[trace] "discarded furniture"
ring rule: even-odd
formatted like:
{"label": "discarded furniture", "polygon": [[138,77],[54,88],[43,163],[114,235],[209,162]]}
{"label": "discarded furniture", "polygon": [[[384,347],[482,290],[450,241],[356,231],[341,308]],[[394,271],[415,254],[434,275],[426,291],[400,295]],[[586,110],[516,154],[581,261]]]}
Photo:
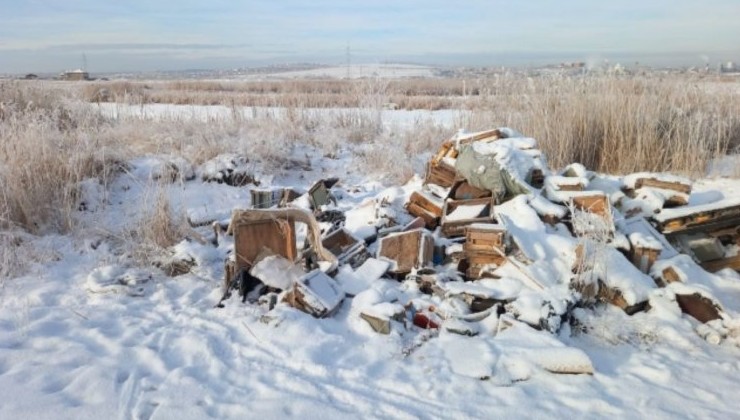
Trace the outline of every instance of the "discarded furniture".
{"label": "discarded furniture", "polygon": [[243,281],[243,273],[248,271],[254,264],[259,255],[274,254],[295,262],[298,257],[296,246],[295,222],[305,223],[308,227],[308,239],[314,252],[319,260],[327,262],[327,272],[335,269],[337,265],[337,259],[333,254],[323,248],[320,229],[316,220],[310,212],[297,208],[266,210],[257,209],[245,210],[233,210],[227,233],[234,236],[234,257],[227,261],[225,270],[224,293],[225,298],[235,281]]}
{"label": "discarded furniture", "polygon": [[454,167],[444,160],[442,160],[437,163],[430,162],[427,166],[427,171],[425,179],[425,183],[429,184],[429,183],[438,185],[444,187],[451,187],[457,178],[457,172]]}
{"label": "discarded furniture", "polygon": [[391,234],[381,239],[379,244],[378,257],[390,260],[394,263],[389,272],[399,275],[409,274],[412,270],[431,265],[434,246],[434,241],[429,231],[422,229],[410,230],[412,231]]}
{"label": "discarded furniture", "polygon": [[494,214],[493,210],[494,202],[492,197],[467,200],[447,200],[444,205],[441,221],[442,233],[445,237],[463,236],[465,227],[474,223],[492,223],[494,220]]}
{"label": "discarded furniture", "polygon": [[354,237],[345,228],[341,228],[334,231],[328,235],[321,241],[324,248],[336,256],[339,265],[348,264],[353,268],[357,268],[369,257],[364,242]]}
{"label": "discarded furniture", "polygon": [[273,207],[283,207],[297,198],[300,195],[291,188],[265,188],[263,189],[255,188],[250,190],[252,208],[257,209],[267,209]]}
{"label": "discarded furniture", "polygon": [[282,300],[293,307],[311,315],[317,318],[321,318],[329,316],[335,312],[340,305],[344,297],[344,293],[339,286],[336,281],[320,270],[314,270],[295,281]]}
{"label": "discarded furniture", "polygon": [[406,205],[406,209],[410,214],[423,219],[427,228],[431,230],[436,228],[442,215],[443,206],[444,206],[443,200],[439,199],[428,192],[421,192],[415,191],[410,197],[409,201]]}
{"label": "discarded furniture", "polygon": [[312,209],[316,210],[320,210],[322,206],[328,204],[330,200],[330,194],[323,181],[318,181],[308,190],[309,199]]}
{"label": "discarded furniture", "polygon": [[506,260],[506,251],[507,245],[506,230],[502,225],[486,223],[474,223],[464,228],[465,236],[465,242],[463,246],[465,257],[468,263],[466,274],[468,278],[479,278],[481,273],[482,269],[489,265],[501,266]]}

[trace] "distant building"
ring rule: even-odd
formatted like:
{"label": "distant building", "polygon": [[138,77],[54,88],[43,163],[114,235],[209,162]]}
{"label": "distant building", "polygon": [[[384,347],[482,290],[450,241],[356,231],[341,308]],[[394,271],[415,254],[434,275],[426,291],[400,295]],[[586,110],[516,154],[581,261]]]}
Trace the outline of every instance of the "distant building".
{"label": "distant building", "polygon": [[34,80],[38,79],[38,75],[31,73],[24,75],[23,79],[28,80]]}
{"label": "distant building", "polygon": [[740,70],[733,61],[728,61],[728,62],[721,64],[720,65],[720,73],[735,73],[740,72]]}
{"label": "distant building", "polygon": [[560,64],[561,69],[562,68],[585,68],[587,63],[583,62],[564,62]]}
{"label": "distant building", "polygon": [[67,71],[61,74],[60,77],[61,80],[74,81],[90,80],[89,73],[80,69],[76,69],[78,70]]}

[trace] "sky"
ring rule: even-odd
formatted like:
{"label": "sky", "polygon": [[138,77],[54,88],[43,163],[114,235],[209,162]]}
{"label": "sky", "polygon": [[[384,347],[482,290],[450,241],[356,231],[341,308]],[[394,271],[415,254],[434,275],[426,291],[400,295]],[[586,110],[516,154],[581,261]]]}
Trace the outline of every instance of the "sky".
{"label": "sky", "polygon": [[83,67],[83,53],[90,73],[196,69],[224,69],[275,64],[307,62],[331,64],[345,63],[347,48],[354,63],[401,62],[441,65],[523,65],[595,60],[662,65],[700,65],[740,59],[740,0],[626,0],[622,1],[568,0],[383,0],[365,1],[315,0],[311,1],[281,0],[261,1],[217,0],[199,1],[189,0],[0,0],[0,73],[56,72]]}

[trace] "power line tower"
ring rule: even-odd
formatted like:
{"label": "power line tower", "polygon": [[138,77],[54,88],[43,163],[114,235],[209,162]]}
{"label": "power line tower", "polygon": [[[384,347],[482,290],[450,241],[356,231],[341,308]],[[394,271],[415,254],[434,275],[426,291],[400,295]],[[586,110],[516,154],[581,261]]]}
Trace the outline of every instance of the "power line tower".
{"label": "power line tower", "polygon": [[351,57],[350,46],[348,42],[346,49],[346,63],[347,69],[346,78],[350,80],[351,74]]}
{"label": "power line tower", "polygon": [[87,72],[87,60],[86,55],[84,52],[82,55],[82,68],[83,72]]}

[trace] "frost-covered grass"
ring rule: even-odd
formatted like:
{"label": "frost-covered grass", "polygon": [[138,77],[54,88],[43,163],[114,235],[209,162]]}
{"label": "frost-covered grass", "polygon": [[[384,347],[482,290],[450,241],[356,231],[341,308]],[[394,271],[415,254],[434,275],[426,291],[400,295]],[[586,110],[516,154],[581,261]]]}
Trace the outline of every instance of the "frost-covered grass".
{"label": "frost-covered grass", "polygon": [[371,97],[365,99],[373,107],[329,116],[303,109],[290,108],[278,114],[261,114],[250,117],[234,114],[225,119],[199,118],[177,115],[154,119],[134,117],[108,118],[96,106],[81,102],[74,93],[43,84],[6,83],[0,84],[0,222],[3,227],[19,227],[35,233],[71,231],[74,227],[68,213],[77,206],[78,186],[82,180],[93,178],[106,186],[113,175],[128,171],[125,161],[134,157],[155,154],[166,154],[183,158],[192,164],[198,165],[223,153],[235,153],[260,162],[266,172],[277,172],[297,163],[287,158],[298,145],[308,145],[318,149],[330,159],[348,145],[356,146],[357,170],[383,175],[389,181],[404,181],[413,174],[412,163],[414,156],[433,148],[438,139],[450,135],[450,130],[431,121],[415,121],[404,127],[385,127]]}
{"label": "frost-covered grass", "polygon": [[514,73],[505,73],[494,76],[469,78],[390,80],[382,79],[343,80],[235,81],[108,82],[81,86],[87,100],[137,104],[171,104],[276,107],[294,109],[317,108],[373,108],[389,106],[410,110],[462,109],[472,111],[456,125],[473,130],[503,125],[517,128],[540,140],[553,165],[559,167],[576,161],[599,171],[624,173],[641,170],[661,171],[668,170],[695,174],[704,173],[708,160],[740,147],[740,103],[737,82],[705,76],[651,73],[639,76],[621,76],[597,74],[576,77],[557,74],[531,77]]}
{"label": "frost-covered grass", "polygon": [[[279,173],[301,163],[289,157],[299,144],[318,149],[328,159],[346,151],[353,155],[352,165],[360,172],[381,177],[387,182],[404,182],[414,173],[422,173],[425,157],[434,152],[439,142],[459,128],[473,130],[505,125],[516,127],[539,140],[552,168],[579,161],[591,169],[607,172],[669,171],[695,175],[705,175],[709,163],[740,146],[740,102],[737,89],[708,89],[712,82],[681,76],[620,78],[612,76],[567,77],[561,76],[522,77],[514,74],[481,79],[280,81],[264,82],[112,82],[92,84],[45,82],[2,82],[0,93],[0,225],[38,233],[75,230],[69,213],[77,207],[80,181],[96,178],[104,188],[116,174],[127,171],[126,160],[147,155],[174,155],[196,166],[226,152],[245,156],[269,173]],[[447,111],[391,111],[381,109],[388,103],[411,109],[459,108]],[[156,104],[151,102],[221,104],[217,106],[179,106]],[[85,103],[83,99],[110,100],[118,103]],[[441,106],[422,102],[427,98],[444,101]],[[280,108],[241,107],[242,104],[276,106]],[[90,96],[103,88],[106,98]],[[177,92],[178,98],[156,96]],[[260,97],[261,101],[240,100],[251,96]]]}

